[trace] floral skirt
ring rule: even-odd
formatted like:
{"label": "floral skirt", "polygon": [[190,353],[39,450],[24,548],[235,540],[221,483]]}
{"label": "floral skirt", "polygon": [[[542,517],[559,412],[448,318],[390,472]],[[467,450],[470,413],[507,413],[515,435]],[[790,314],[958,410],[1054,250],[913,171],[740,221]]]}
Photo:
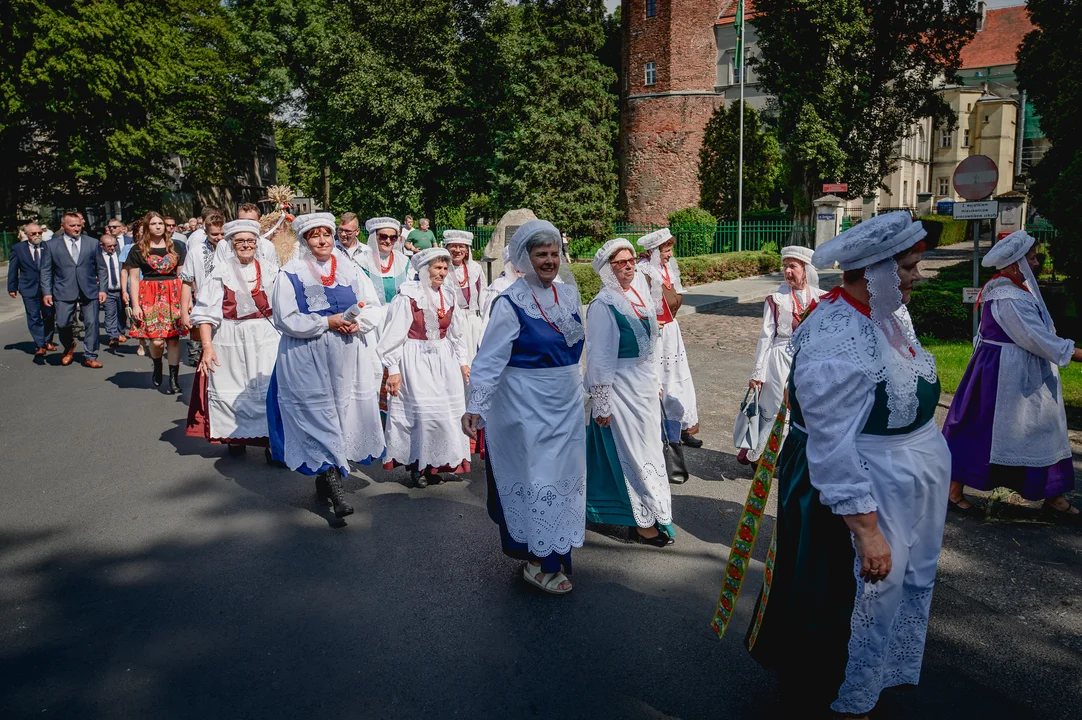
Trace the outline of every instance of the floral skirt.
{"label": "floral skirt", "polygon": [[143,321],[138,321],[133,318],[133,326],[129,336],[137,338],[149,338],[160,339],[177,338],[187,333],[180,325],[181,282],[179,278],[157,280],[141,280],[139,288],[139,302],[143,312]]}

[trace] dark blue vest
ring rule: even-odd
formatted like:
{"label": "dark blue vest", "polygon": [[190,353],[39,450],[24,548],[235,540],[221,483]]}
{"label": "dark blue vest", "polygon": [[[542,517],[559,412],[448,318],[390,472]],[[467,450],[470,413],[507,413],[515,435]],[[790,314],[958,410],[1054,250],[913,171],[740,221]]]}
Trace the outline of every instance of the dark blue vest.
{"label": "dark blue vest", "polygon": [[284,275],[288,277],[293,286],[300,311],[307,314],[315,314],[323,316],[330,316],[345,312],[348,308],[357,303],[357,298],[351,286],[339,285],[329,288],[324,288],[330,307],[313,313],[309,310],[303,283],[298,276],[288,272]]}
{"label": "dark blue vest", "polygon": [[[511,357],[507,365],[512,367],[532,369],[570,366],[579,363],[585,342],[581,340],[572,347],[568,347],[562,335],[545,320],[532,318],[507,297],[502,295],[494,302],[508,302],[517,314],[520,324],[520,332],[513,344]],[[581,322],[580,316],[577,312],[574,317]]]}

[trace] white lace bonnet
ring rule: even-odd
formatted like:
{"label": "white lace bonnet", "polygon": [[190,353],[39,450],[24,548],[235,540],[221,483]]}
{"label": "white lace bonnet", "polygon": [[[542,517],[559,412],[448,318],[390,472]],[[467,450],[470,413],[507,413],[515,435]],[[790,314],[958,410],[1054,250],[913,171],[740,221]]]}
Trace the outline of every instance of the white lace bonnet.
{"label": "white lace bonnet", "polygon": [[[538,296],[543,287],[530,258],[529,242],[538,237],[548,241],[544,244],[562,248],[562,237],[560,232],[549,220],[533,219],[527,221],[516,230],[505,248],[506,257],[509,262],[504,264],[520,275],[530,292],[529,296],[515,292],[515,283],[507,290],[508,297],[531,317],[538,318],[541,314]],[[563,298],[562,302],[556,303],[546,313],[549,321],[558,329],[568,347],[572,347],[585,337],[584,327],[574,314],[580,310],[580,297],[573,276],[561,260],[559,279],[564,281],[552,283],[552,292],[557,293]]]}
{"label": "white lace bonnet", "polygon": [[[982,259],[982,266],[991,267],[1001,270],[1011,265],[1016,265],[1022,273],[1027,287],[1038,305],[1047,328],[1054,332],[1055,328],[1036,279],[1025,257],[1037,241],[1022,229],[1012,233],[997,242]],[[982,290],[982,301],[995,299],[995,291],[986,295]]]}
{"label": "white lace bonnet", "polygon": [[444,245],[455,244],[461,244],[466,245],[472,248],[472,244],[474,237],[473,233],[466,231],[452,229],[448,229],[443,232]]}
{"label": "white lace bonnet", "polygon": [[[812,249],[797,245],[791,245],[782,248],[781,253],[782,260],[789,259],[799,260],[804,264],[807,282],[809,286],[817,289],[821,286],[817,270],[812,263],[813,253]],[[783,282],[783,286],[787,288],[788,284]]]}
{"label": "white lace bonnet", "polygon": [[440,258],[448,263],[448,272],[444,279],[440,289],[442,294],[446,295],[451,307],[462,304],[462,297],[450,267],[451,262],[449,253],[445,248],[431,247],[414,254],[410,261],[412,269],[416,272],[418,279],[403,284],[400,293],[414,299],[423,314],[426,332],[426,352],[437,351],[440,338],[439,319],[437,315],[432,296],[434,289],[426,271],[429,265]]}

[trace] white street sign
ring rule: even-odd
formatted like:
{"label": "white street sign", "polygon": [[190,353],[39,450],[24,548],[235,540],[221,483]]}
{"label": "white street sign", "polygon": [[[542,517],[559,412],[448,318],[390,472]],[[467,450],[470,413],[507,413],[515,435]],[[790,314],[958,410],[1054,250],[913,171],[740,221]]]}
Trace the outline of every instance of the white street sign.
{"label": "white street sign", "polygon": [[956,220],[971,220],[994,219],[998,216],[998,201],[984,201],[960,203],[953,204],[952,217]]}
{"label": "white street sign", "polygon": [[962,300],[964,304],[975,304],[979,295],[981,288],[962,288]]}

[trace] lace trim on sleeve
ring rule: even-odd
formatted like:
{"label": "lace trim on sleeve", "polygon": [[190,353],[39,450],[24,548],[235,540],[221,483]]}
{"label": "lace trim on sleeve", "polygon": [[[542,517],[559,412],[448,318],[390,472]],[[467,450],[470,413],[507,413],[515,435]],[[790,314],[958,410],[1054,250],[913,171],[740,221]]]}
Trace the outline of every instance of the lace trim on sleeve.
{"label": "lace trim on sleeve", "polygon": [[179,279],[183,282],[190,283],[194,283],[195,279],[192,274],[181,271],[178,274]]}
{"label": "lace trim on sleeve", "polygon": [[490,411],[493,398],[497,390],[497,387],[491,386],[478,386],[470,385],[467,412],[479,415],[486,418]]}
{"label": "lace trim on sleeve", "polygon": [[837,515],[848,515],[865,514],[877,511],[878,506],[875,500],[869,495],[844,500],[837,503],[832,506],[832,512]]}
{"label": "lace trim on sleeve", "polygon": [[593,416],[599,418],[608,417],[612,415],[611,400],[611,385],[594,385],[590,387],[590,393],[592,400],[592,412]]}

